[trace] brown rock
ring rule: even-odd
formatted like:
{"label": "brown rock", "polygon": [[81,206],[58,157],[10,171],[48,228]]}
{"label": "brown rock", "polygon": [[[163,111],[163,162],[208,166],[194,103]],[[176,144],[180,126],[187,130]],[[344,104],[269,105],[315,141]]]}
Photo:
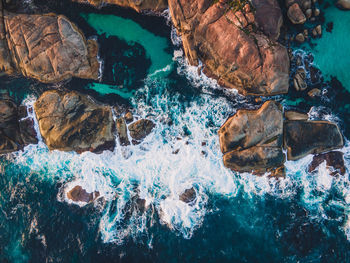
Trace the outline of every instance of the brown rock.
{"label": "brown rock", "polygon": [[67,198],[75,202],[82,202],[89,203],[93,201],[99,197],[100,195],[101,194],[97,191],[96,191],[93,193],[89,193],[84,189],[80,186],[78,185],[76,186],[68,192],[67,193]]}
{"label": "brown rock", "polygon": [[303,33],[298,33],[295,38],[296,41],[300,43],[303,43],[305,41],[305,37],[304,37]]}
{"label": "brown rock", "polygon": [[125,115],[124,117],[127,124],[131,123],[132,122],[134,118],[133,119],[133,115],[129,110]]}
{"label": "brown rock", "polygon": [[[3,49],[0,53],[0,67],[5,74],[12,74],[16,72],[20,73],[27,77],[34,78],[42,82],[49,83],[65,80],[74,77],[97,79],[98,76],[99,64],[97,60],[97,46],[96,42],[92,40],[86,41],[83,35],[75,25],[69,21],[66,17],[53,14],[39,15],[16,14],[4,12],[4,17],[5,27],[0,27],[0,47]],[[7,42],[1,41],[1,33],[6,37]]]}
{"label": "brown rock", "polygon": [[287,14],[288,17],[293,24],[303,24],[306,22],[306,18],[298,3],[295,3],[289,7]]}
{"label": "brown rock", "polygon": [[129,125],[128,128],[130,132],[130,136],[137,141],[139,141],[143,139],[148,135],[149,135],[155,126],[155,125],[152,121],[145,119],[141,119]]}
{"label": "brown rock", "polygon": [[285,115],[286,120],[308,120],[308,114],[295,111],[285,111],[284,115]]}
{"label": "brown rock", "polygon": [[338,0],[336,3],[336,5],[339,9],[344,10],[350,10],[350,0]]}
{"label": "brown rock", "polygon": [[314,16],[319,16],[320,14],[320,9],[316,8],[314,11]]}
{"label": "brown rock", "polygon": [[[229,88],[237,88],[242,94],[263,95],[281,94],[288,92],[289,58],[286,48],[274,41],[278,36],[281,23],[281,12],[276,1],[253,1],[252,5],[257,10],[255,14],[248,7],[241,10],[230,10],[230,6],[224,0],[213,4],[211,0],[196,0],[192,1],[178,0],[169,0],[169,7],[173,22],[182,38],[185,54],[191,64],[198,65],[198,59],[204,63],[204,72],[211,77],[217,78],[220,84]],[[255,26],[249,24],[254,20]]]}
{"label": "brown rock", "polygon": [[241,172],[250,172],[253,170],[259,173],[263,173],[273,168],[282,166],[284,162],[284,155],[282,149],[283,118],[281,105],[273,101],[269,101],[264,103],[260,109],[256,110],[238,110],[236,114],[228,119],[219,131],[219,137],[221,150],[224,154],[223,158],[225,166],[234,170]]}
{"label": "brown rock", "polygon": [[321,90],[320,90],[316,88],[313,89],[308,92],[308,96],[312,98],[318,97],[321,96]]}
{"label": "brown rock", "polygon": [[81,152],[86,151],[100,152],[104,150],[113,150],[115,146],[115,141],[113,133],[115,128],[111,108],[97,103],[87,96],[74,91],[70,92],[60,92],[55,90],[51,90],[43,93],[34,105],[35,111],[39,124],[41,134],[48,147],[52,150],[73,151]]}
{"label": "brown rock", "polygon": [[131,145],[130,144],[130,142],[128,138],[127,132],[127,128],[126,123],[124,118],[118,118],[116,122],[117,131],[119,139],[120,144],[123,146]]}
{"label": "brown rock", "polygon": [[326,121],[286,121],[284,125],[284,146],[287,150],[288,160],[297,160],[302,158],[309,154],[317,154],[325,152],[339,148],[342,148],[344,144],[342,135],[337,125],[333,123]]}
{"label": "brown rock", "polygon": [[346,171],[345,165],[344,162],[343,153],[338,151],[333,151],[327,153],[319,154],[314,156],[308,170],[310,172],[312,172],[317,169],[318,166],[325,161],[328,168],[332,167],[335,171],[330,175],[334,175],[339,174],[344,175]]}
{"label": "brown rock", "polygon": [[192,203],[196,198],[196,192],[194,188],[193,187],[189,189],[186,189],[179,197],[180,200],[186,203]]}
{"label": "brown rock", "polygon": [[293,82],[294,88],[298,91],[305,91],[303,90],[307,89],[307,85],[305,80],[306,78],[306,73],[304,69],[303,68],[299,68],[296,73],[294,77]]}
{"label": "brown rock", "polygon": [[306,18],[308,18],[309,19],[312,15],[312,9],[307,9],[305,12]]}

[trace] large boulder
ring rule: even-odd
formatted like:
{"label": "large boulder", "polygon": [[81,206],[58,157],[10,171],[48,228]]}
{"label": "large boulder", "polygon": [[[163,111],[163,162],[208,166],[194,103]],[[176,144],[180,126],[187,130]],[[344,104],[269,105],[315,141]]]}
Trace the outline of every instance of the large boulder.
{"label": "large boulder", "polygon": [[296,160],[304,157],[309,154],[317,154],[333,150],[339,148],[343,147],[344,144],[342,135],[337,125],[333,123],[326,121],[286,121],[284,125],[284,145],[287,150],[287,154],[288,160]]}
{"label": "large boulder", "polygon": [[37,143],[37,139],[35,131],[33,126],[34,124],[33,120],[27,116],[26,112],[22,113],[19,109],[26,110],[25,106],[19,107],[9,98],[7,99],[0,99],[0,154],[12,152],[19,150],[24,146],[29,144],[33,144]]}
{"label": "large boulder", "polygon": [[281,105],[273,101],[269,101],[264,103],[260,109],[256,110],[238,110],[236,114],[228,119],[219,130],[219,137],[221,150],[224,155],[223,158],[225,166],[239,172],[249,172],[253,171],[257,173],[263,173],[283,166],[285,159],[282,149],[283,127],[283,110]]}
{"label": "large boulder", "polygon": [[185,52],[190,64],[198,65],[200,59],[204,65],[204,72],[210,76],[218,79],[219,83],[229,88],[237,88],[242,94],[265,95],[281,94],[288,92],[289,66],[289,59],[286,48],[275,41],[279,35],[282,18],[281,11],[276,0],[253,1],[249,4],[234,6],[229,0],[225,1],[199,0],[190,1],[184,0],[169,0],[169,7],[173,23],[182,39]]}
{"label": "large boulder", "polygon": [[167,8],[167,0],[72,0],[77,2],[89,4],[95,6],[95,7],[99,7],[103,5],[108,4],[116,5],[124,7],[132,8],[138,12],[147,11],[161,11]]}
{"label": "large boulder", "polygon": [[111,108],[107,106],[99,104],[87,96],[76,92],[61,92],[54,90],[43,93],[34,105],[36,114],[39,124],[41,134],[48,147],[52,150],[73,151],[81,152],[85,151],[100,152],[104,150],[113,150],[115,146],[115,139],[113,133],[115,129],[115,125],[113,120]]}
{"label": "large boulder", "polygon": [[306,18],[298,3],[295,3],[289,7],[287,13],[287,15],[290,20],[293,24],[303,24],[306,22]]}
{"label": "large boulder", "polygon": [[155,126],[155,125],[151,120],[145,119],[141,119],[129,125],[128,127],[130,134],[130,135],[134,140],[139,141],[140,141],[147,137],[146,136],[150,134]]}
{"label": "large boulder", "polygon": [[3,19],[0,19],[0,68],[3,73],[10,74],[19,73],[27,77],[34,78],[45,83],[51,83],[60,81],[75,77],[91,79],[98,79],[99,65],[97,58],[98,47],[96,41],[92,40],[86,40],[80,30],[64,16],[52,14],[38,15],[18,14],[10,13],[3,10]]}
{"label": "large boulder", "polygon": [[339,9],[344,10],[350,10],[350,0],[338,0],[336,3],[336,5]]}
{"label": "large boulder", "polygon": [[74,202],[80,202],[89,203],[93,201],[99,197],[100,195],[101,194],[97,191],[96,191],[92,193],[88,193],[85,189],[78,185],[67,192],[67,198],[73,201]]}

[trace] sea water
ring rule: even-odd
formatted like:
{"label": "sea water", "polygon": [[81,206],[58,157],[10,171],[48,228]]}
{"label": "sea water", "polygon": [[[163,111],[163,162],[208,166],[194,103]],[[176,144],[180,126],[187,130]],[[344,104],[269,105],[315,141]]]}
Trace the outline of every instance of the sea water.
{"label": "sea water", "polygon": [[[188,65],[181,49],[177,44],[176,35],[169,27],[168,38],[157,35],[157,30],[146,30],[142,25],[128,18],[107,14],[92,12],[80,14],[95,31],[99,43],[108,43],[101,82],[73,82],[83,85],[79,90],[88,91],[92,89],[99,94],[101,99],[115,94],[132,106],[134,117],[151,119],[156,125],[153,131],[140,145],[120,146],[116,137],[117,145],[113,152],[106,151],[101,154],[49,151],[40,136],[36,119],[35,126],[39,141],[38,145],[29,145],[22,151],[2,156],[0,164],[0,261],[11,262],[269,262],[350,262],[350,212],[348,207],[350,200],[349,175],[331,177],[324,163],[313,175],[306,172],[313,156],[308,156],[298,161],[286,163],[286,177],[277,179],[264,176],[234,173],[223,166],[217,131],[227,118],[241,108],[256,108],[260,106],[250,98],[241,96],[235,91],[223,89],[196,68]],[[99,191],[101,197],[92,204],[75,203],[67,199],[66,193],[76,185],[80,185],[89,192]],[[191,205],[179,200],[179,195],[193,186],[197,197]],[[120,68],[127,71],[142,72],[142,78],[135,82],[136,74],[124,74],[123,83],[133,83],[132,87],[125,84],[120,85]],[[29,90],[23,103],[31,109],[37,97]],[[347,141],[342,151],[348,168],[350,148]],[[106,77],[106,64],[115,66],[116,71]],[[115,61],[114,51],[119,50],[121,60]],[[311,118],[316,115],[317,108],[312,108],[309,113]],[[145,199],[145,207],[139,206],[137,199]],[[336,121],[336,116],[331,114],[327,117]],[[34,113],[29,110],[29,114],[35,119]],[[136,56],[138,63],[132,63]]]}

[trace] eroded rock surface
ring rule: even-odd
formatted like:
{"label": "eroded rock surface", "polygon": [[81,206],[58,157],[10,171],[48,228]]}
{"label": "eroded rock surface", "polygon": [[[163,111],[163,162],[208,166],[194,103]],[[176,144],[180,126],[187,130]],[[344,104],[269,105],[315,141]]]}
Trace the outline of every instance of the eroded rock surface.
{"label": "eroded rock surface", "polygon": [[74,1],[82,3],[90,4],[94,6],[99,7],[105,4],[109,4],[121,6],[135,9],[137,12],[148,11],[161,11],[167,8],[167,0],[72,0]]}
{"label": "eroded rock surface", "polygon": [[296,160],[304,157],[309,154],[317,154],[343,147],[344,144],[342,135],[337,125],[333,123],[326,121],[286,121],[284,125],[284,145],[287,150],[287,155],[289,160]]}
{"label": "eroded rock surface", "polygon": [[334,175],[339,174],[344,175],[346,171],[345,165],[344,162],[343,153],[338,151],[331,151],[333,152],[329,152],[321,154],[315,155],[309,167],[308,171],[311,172],[315,171],[319,166],[321,163],[326,162],[326,166],[329,168],[333,168],[334,171],[330,174]]}
{"label": "eroded rock surface", "polygon": [[282,149],[283,129],[283,117],[282,106],[276,102],[269,101],[264,103],[260,109],[256,110],[238,110],[236,114],[228,119],[219,131],[219,137],[221,150],[224,154],[223,158],[225,166],[239,172],[249,172],[253,171],[257,173],[263,173],[274,169],[283,166],[285,159]]}
{"label": "eroded rock surface", "polygon": [[39,15],[17,14],[10,13],[0,8],[3,15],[0,19],[0,68],[3,73],[10,74],[14,74],[19,73],[27,77],[33,78],[45,83],[51,83],[60,81],[75,77],[91,79],[98,79],[99,64],[97,60],[98,47],[96,41],[92,40],[86,40],[83,35],[76,26],[63,16],[52,14]]}
{"label": "eroded rock surface", "polygon": [[155,125],[151,120],[145,119],[141,119],[129,125],[128,128],[130,132],[130,135],[134,140],[139,141],[143,140],[147,135],[149,135],[155,126]]}
{"label": "eroded rock surface", "polygon": [[199,60],[203,61],[205,73],[218,79],[220,84],[230,88],[237,88],[242,94],[265,95],[279,94],[288,92],[289,60],[286,48],[276,42],[282,22],[282,14],[276,0],[254,1],[250,4],[243,2],[201,0],[190,1],[184,0],[169,0],[169,7],[174,25],[182,38],[184,50],[190,64],[197,65]]}
{"label": "eroded rock surface", "polygon": [[115,146],[115,139],[113,133],[115,129],[115,124],[113,120],[111,108],[107,106],[99,104],[87,96],[76,92],[60,92],[55,90],[51,90],[42,94],[35,104],[35,110],[39,125],[41,134],[50,150],[74,151],[81,152],[85,151],[100,152],[104,150],[113,150]]}
{"label": "eroded rock surface", "polygon": [[89,203],[93,201],[99,197],[100,195],[101,194],[97,191],[93,192],[94,193],[89,193],[84,189],[80,186],[78,185],[76,186],[68,192],[67,193],[67,198],[75,202],[80,202]]}
{"label": "eroded rock surface", "polygon": [[9,98],[5,99],[0,99],[0,154],[12,152],[19,150],[24,146],[30,144],[35,144],[38,142],[34,128],[34,124],[33,120],[27,116],[26,109],[24,106],[17,107],[17,105]]}

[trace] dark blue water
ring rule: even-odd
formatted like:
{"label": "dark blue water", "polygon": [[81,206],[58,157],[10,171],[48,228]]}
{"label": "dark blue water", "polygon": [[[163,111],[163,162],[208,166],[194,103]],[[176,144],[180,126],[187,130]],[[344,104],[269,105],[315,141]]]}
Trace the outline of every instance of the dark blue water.
{"label": "dark blue water", "polygon": [[[21,78],[0,78],[1,88],[6,87],[19,103],[31,105],[43,90],[54,88],[73,89],[88,94],[107,104],[132,107],[135,115],[152,119],[156,124],[155,130],[140,146],[118,147],[114,151],[101,154],[50,152],[42,142],[26,147],[23,151],[0,157],[0,262],[350,262],[350,225],[348,205],[350,201],[349,173],[342,177],[330,177],[324,165],[317,172],[309,175],[306,171],[313,156],[308,156],[298,162],[286,162],[287,178],[276,179],[245,174],[236,174],[226,169],[222,164],[217,132],[221,124],[239,108],[255,108],[259,106],[252,98],[239,96],[233,91],[224,90],[186,63],[182,52],[165,18],[139,15],[133,12],[109,7],[100,11],[63,1],[35,1],[41,10],[45,8],[65,14],[82,28],[87,37],[96,37],[100,45],[100,56],[103,63],[101,82],[75,79],[52,87]],[[329,90],[319,101],[309,100],[305,94],[296,94],[292,91],[286,96],[274,98],[288,107],[297,107],[309,111],[312,118],[326,118],[338,122],[347,138],[347,103],[348,93],[337,80],[323,80],[313,85]],[[90,205],[74,204],[66,198],[66,192],[77,184],[90,191],[99,191],[102,197]],[[178,195],[193,186],[198,197],[192,207],[178,200]],[[348,168],[350,150],[347,143],[343,150]],[[147,209],[137,206],[138,197],[146,200]],[[154,56],[154,49],[159,50],[160,58]],[[127,31],[131,26],[133,34]]]}

